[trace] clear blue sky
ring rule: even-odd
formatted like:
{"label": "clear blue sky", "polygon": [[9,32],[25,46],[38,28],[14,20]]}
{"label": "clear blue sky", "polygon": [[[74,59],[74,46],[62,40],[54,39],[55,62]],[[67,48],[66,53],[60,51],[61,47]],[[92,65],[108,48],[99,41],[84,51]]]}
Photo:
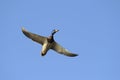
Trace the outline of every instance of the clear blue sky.
{"label": "clear blue sky", "polygon": [[[0,80],[120,80],[120,0],[58,0],[60,1],[54,0],[0,0],[0,37],[1,35],[0,44]],[[45,36],[50,36],[51,30],[55,28],[61,30],[55,34],[55,40],[63,46],[72,52],[79,54],[79,56],[72,58],[61,55],[51,50],[47,54],[44,58],[40,54],[41,49],[41,45],[37,44],[38,43],[33,42],[22,34],[21,29],[22,25],[28,30],[32,32]]]}

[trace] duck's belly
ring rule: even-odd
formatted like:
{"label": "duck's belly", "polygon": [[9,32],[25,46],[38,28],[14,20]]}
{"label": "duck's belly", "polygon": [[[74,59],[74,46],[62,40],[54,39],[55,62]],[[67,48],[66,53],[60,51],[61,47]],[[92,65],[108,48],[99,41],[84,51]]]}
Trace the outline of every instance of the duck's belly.
{"label": "duck's belly", "polygon": [[42,47],[42,50],[41,53],[43,57],[52,46],[52,43],[47,43],[49,42],[45,43],[44,43]]}

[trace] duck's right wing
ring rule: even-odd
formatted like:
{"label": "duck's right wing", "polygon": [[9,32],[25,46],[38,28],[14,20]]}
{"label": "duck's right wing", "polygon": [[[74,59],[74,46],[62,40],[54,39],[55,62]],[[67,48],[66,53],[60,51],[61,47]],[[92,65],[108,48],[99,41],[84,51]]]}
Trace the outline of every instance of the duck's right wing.
{"label": "duck's right wing", "polygon": [[66,49],[60,45],[56,42],[54,42],[52,48],[50,48],[57,52],[61,54],[63,54],[67,56],[72,57],[78,56],[78,55],[70,52]]}
{"label": "duck's right wing", "polygon": [[24,35],[36,42],[41,44],[42,46],[44,42],[46,38],[46,37],[35,34],[28,31],[23,28],[22,29],[22,33],[23,31]]}

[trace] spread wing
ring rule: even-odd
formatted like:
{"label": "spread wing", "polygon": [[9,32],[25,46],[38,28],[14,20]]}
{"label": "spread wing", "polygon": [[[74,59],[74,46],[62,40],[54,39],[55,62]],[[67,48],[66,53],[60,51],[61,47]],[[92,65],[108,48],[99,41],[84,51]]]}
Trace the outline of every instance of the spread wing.
{"label": "spread wing", "polygon": [[42,46],[44,42],[46,38],[46,37],[35,34],[28,31],[23,28],[22,29],[22,33],[23,31],[24,35],[36,42],[41,44]]}
{"label": "spread wing", "polygon": [[54,44],[52,48],[51,49],[61,54],[63,54],[67,56],[72,57],[78,56],[78,55],[70,52],[66,49],[64,48],[56,42],[52,43]]}

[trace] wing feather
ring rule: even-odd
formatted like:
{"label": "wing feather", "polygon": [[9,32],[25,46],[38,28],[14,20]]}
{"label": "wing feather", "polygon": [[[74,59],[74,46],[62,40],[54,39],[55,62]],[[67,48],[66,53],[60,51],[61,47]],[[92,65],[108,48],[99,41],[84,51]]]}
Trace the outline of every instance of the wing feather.
{"label": "wing feather", "polygon": [[53,50],[61,54],[63,54],[67,56],[72,57],[78,56],[78,55],[70,52],[66,49],[60,45],[56,42],[54,42],[54,44],[52,48]]}
{"label": "wing feather", "polygon": [[36,42],[41,44],[42,46],[44,42],[46,38],[46,37],[35,34],[28,31],[23,28],[22,29],[22,33],[23,31],[24,35]]}

